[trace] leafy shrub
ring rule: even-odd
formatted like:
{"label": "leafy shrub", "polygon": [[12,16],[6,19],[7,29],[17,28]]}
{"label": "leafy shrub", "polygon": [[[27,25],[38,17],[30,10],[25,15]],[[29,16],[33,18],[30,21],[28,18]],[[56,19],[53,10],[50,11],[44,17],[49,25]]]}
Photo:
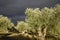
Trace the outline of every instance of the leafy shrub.
{"label": "leafy shrub", "polygon": [[13,22],[12,24],[10,20],[10,19],[4,16],[0,15],[0,32],[8,32],[8,29],[6,28],[10,28],[14,26]]}
{"label": "leafy shrub", "polygon": [[30,28],[27,22],[26,24],[24,21],[19,21],[21,22],[18,22],[16,27],[15,28],[20,32],[27,32]]}

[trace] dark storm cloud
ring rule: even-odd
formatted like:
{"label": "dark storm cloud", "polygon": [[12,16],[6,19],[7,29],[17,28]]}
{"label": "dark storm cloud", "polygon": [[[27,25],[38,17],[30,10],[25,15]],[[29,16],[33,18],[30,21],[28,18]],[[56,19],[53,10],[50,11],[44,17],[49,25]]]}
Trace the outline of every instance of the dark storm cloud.
{"label": "dark storm cloud", "polygon": [[24,9],[28,7],[37,7],[41,8],[46,6],[50,7],[53,6],[59,2],[60,2],[59,0],[0,0],[0,11],[2,11],[5,15],[9,15],[20,14],[24,13]]}
{"label": "dark storm cloud", "polygon": [[[60,1],[60,0],[0,0],[0,14],[10,17],[12,20],[17,20],[15,21],[20,20],[24,20],[25,14],[24,16],[25,9],[30,7],[34,8],[39,7],[37,8],[42,8],[46,6],[49,7],[53,7],[54,5],[58,3],[59,5]],[[21,18],[21,16],[22,16],[22,17]]]}

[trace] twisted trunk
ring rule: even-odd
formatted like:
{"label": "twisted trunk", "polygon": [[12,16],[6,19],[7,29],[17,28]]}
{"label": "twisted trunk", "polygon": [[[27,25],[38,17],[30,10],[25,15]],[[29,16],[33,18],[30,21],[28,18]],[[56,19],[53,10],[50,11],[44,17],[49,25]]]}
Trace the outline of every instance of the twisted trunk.
{"label": "twisted trunk", "polygon": [[45,40],[46,33],[47,27],[46,28],[42,28],[41,31],[38,32],[38,40]]}

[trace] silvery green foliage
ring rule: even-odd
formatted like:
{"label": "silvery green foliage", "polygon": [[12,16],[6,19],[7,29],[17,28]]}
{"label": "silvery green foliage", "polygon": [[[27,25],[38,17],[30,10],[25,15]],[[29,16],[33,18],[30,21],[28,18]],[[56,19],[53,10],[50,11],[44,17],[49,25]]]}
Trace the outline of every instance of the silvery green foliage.
{"label": "silvery green foliage", "polygon": [[[30,8],[27,8],[25,13],[26,15],[26,20],[25,20],[29,25],[32,29],[30,30],[37,33],[37,32],[35,31],[40,30],[40,28],[42,25],[42,14],[40,10],[39,9],[39,8],[34,9]],[[39,29],[38,30],[38,28],[39,28]]]}
{"label": "silvery green foliage", "polygon": [[16,24],[18,25],[15,27],[19,32],[26,32],[30,29],[28,23],[23,22],[25,21],[20,21]]}
{"label": "silvery green foliage", "polygon": [[39,8],[34,9],[30,8],[27,8],[26,13],[25,11],[26,15],[26,22],[30,24],[30,27],[32,27],[32,30],[37,31],[35,30],[42,31],[40,30],[44,27],[45,28],[50,26],[54,23],[51,24],[51,22],[55,21],[53,20],[54,16],[53,12],[54,14],[54,10],[52,9],[50,9],[46,7],[44,8],[40,10],[39,9]]}
{"label": "silvery green foliage", "polygon": [[10,19],[7,18],[7,17],[0,15],[0,32],[8,32],[7,28],[10,28],[14,26],[13,22],[12,24],[10,20]]}
{"label": "silvery green foliage", "polygon": [[[57,6],[53,8],[49,8],[45,7],[43,9],[39,10],[39,8],[34,8],[36,9],[31,8],[27,8],[25,13],[26,15],[26,20],[25,20],[29,25],[32,29],[30,30],[33,30],[34,33],[36,30],[41,32],[41,30],[43,27],[43,25],[45,29],[47,26],[47,34],[52,35],[58,37],[60,37],[60,5],[57,5]],[[37,33],[37,32],[36,31],[36,33]]]}
{"label": "silvery green foliage", "polygon": [[[48,28],[48,32],[49,34],[54,36],[58,38],[60,38],[60,5],[57,5],[53,8],[54,12],[53,14],[55,15],[52,22],[50,23],[53,24],[54,26]],[[52,17],[53,17],[53,16],[52,15]]]}

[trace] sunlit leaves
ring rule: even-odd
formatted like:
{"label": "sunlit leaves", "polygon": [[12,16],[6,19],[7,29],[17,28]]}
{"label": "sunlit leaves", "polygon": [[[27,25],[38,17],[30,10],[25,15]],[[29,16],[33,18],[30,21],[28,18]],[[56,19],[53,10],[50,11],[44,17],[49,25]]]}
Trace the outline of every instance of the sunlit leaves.
{"label": "sunlit leaves", "polygon": [[49,24],[50,27],[48,27],[48,30],[50,30],[46,32],[48,33],[49,32],[50,34],[54,36],[58,35],[56,36],[59,37],[60,37],[60,28],[59,30],[60,26],[60,5],[57,5],[53,8],[51,8],[55,11],[51,13],[53,14],[50,15],[52,15],[49,21],[50,26]]}
{"label": "sunlit leaves", "polygon": [[10,28],[14,26],[13,22],[12,24],[9,18],[8,20],[8,18],[1,15],[0,16],[0,31],[3,32],[7,32],[8,31],[7,28]]}
{"label": "sunlit leaves", "polygon": [[27,8],[25,14],[26,12],[26,20],[25,21],[29,24],[32,29],[31,28],[32,32],[34,30],[35,31],[39,29],[36,29],[42,25],[41,22],[43,20],[39,20],[42,19],[42,14],[40,10],[39,9],[39,8],[34,9],[30,8]]}
{"label": "sunlit leaves", "polygon": [[[39,29],[40,31],[43,25],[45,26],[43,27],[48,27],[47,32],[48,34],[48,32],[52,33],[54,33],[54,35],[60,33],[59,29],[56,28],[60,28],[58,24],[60,23],[60,5],[55,5],[57,6],[53,8],[49,8],[45,7],[42,9],[41,10],[38,8],[32,9],[34,8],[27,8],[25,13],[26,15],[26,20],[25,21],[31,26],[29,27],[33,27],[31,28],[35,30],[35,31]],[[48,31],[48,30],[49,30],[50,31]]]}
{"label": "sunlit leaves", "polygon": [[23,22],[25,21],[21,21],[17,23],[16,29],[20,32],[26,32],[30,29],[28,23]]}

